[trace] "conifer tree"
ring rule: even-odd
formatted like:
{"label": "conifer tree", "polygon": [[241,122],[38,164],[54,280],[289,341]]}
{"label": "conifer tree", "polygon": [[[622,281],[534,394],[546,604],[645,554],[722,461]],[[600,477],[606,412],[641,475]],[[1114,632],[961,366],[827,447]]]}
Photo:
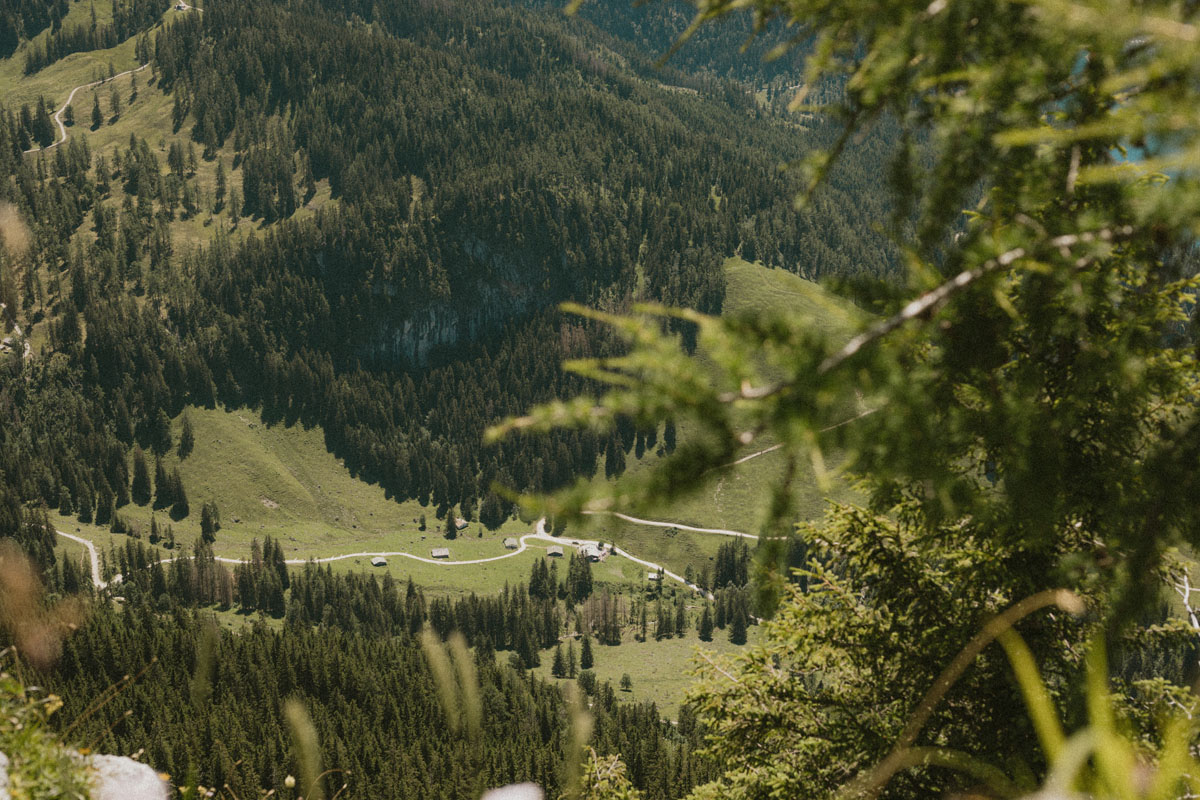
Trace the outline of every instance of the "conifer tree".
{"label": "conifer tree", "polygon": [[567,674],[565,658],[560,643],[555,648],[551,672],[552,676],[558,678],[564,678]]}
{"label": "conifer tree", "polygon": [[215,504],[210,501],[202,504],[201,519],[200,523],[201,533],[201,539],[207,544],[211,544],[215,542],[218,525],[215,515]]}
{"label": "conifer tree", "polygon": [[103,117],[98,98],[98,93],[93,93],[94,102],[91,116],[92,124],[92,130],[98,130],[103,124]]}
{"label": "conifer tree", "polygon": [[131,495],[133,502],[139,505],[144,505],[150,501],[152,491],[151,480],[145,455],[140,446],[135,446],[133,454],[133,471],[131,489]]}
{"label": "conifer tree", "polygon": [[591,643],[591,637],[587,634],[583,635],[580,658],[580,668],[583,670],[591,670],[594,665],[593,653]]}
{"label": "conifer tree", "polygon": [[156,456],[160,457],[164,455],[170,450],[172,445],[171,426],[171,421],[165,410],[160,408],[154,418],[154,422],[151,434],[151,441],[152,449]]}
{"label": "conifer tree", "polygon": [[169,481],[172,485],[173,493],[171,509],[171,516],[175,519],[181,519],[188,516],[190,510],[186,493],[178,468],[175,468],[172,472]]}
{"label": "conifer tree", "polygon": [[710,607],[707,603],[703,610],[699,627],[698,632],[699,640],[707,642],[712,641],[713,627],[713,621]]}
{"label": "conifer tree", "polygon": [[185,411],[182,421],[182,428],[178,444],[178,454],[180,459],[186,459],[191,453],[194,447],[194,433],[190,418]]}
{"label": "conifer tree", "polygon": [[736,645],[742,645],[746,643],[747,639],[748,618],[746,608],[744,602],[740,602],[735,605],[732,617],[729,638],[730,642]]}
{"label": "conifer tree", "polygon": [[577,676],[577,659],[573,640],[568,642],[567,659],[567,677],[573,679]]}
{"label": "conifer tree", "polygon": [[93,503],[92,492],[89,487],[84,486],[80,488],[80,496],[78,506],[78,517],[81,522],[87,523],[91,523],[93,518]]}
{"label": "conifer tree", "polygon": [[154,485],[154,508],[158,509],[170,507],[174,501],[174,489],[170,477],[162,464],[161,459],[156,457]]}

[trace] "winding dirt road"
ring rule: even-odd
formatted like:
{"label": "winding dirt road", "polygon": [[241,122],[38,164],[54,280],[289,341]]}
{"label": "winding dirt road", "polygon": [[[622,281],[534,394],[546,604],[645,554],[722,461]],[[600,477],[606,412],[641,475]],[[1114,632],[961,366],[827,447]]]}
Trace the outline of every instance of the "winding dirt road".
{"label": "winding dirt road", "polygon": [[89,554],[92,578],[93,582],[97,589],[102,589],[106,587],[108,583],[103,580],[101,575],[98,554],[94,545],[90,540],[65,532],[56,530],[55,532],[59,535],[83,545],[87,550]]}
{"label": "winding dirt road", "polygon": [[34,148],[24,151],[26,154],[46,151],[66,142],[68,136],[62,116],[68,106],[70,106],[76,93],[80,90],[100,85],[124,76],[141,71],[149,66],[148,62],[139,67],[118,74],[111,77],[78,86],[71,90],[65,103],[55,113],[53,118],[59,130],[59,139],[43,148]]}
{"label": "winding dirt road", "polygon": [[755,540],[759,539],[758,535],[726,529],[697,527],[679,523],[648,520],[633,517],[619,512],[603,511],[584,511],[583,513],[589,515],[609,515],[628,522],[636,524],[662,528],[672,528],[701,533],[707,533],[751,539]]}
{"label": "winding dirt road", "polygon": [[[493,562],[518,556],[528,548],[530,540],[543,541],[552,544],[580,547],[588,545],[607,550],[678,582],[695,592],[712,599],[712,595],[693,583],[653,562],[641,559],[614,545],[606,545],[596,540],[592,540],[552,536],[546,532],[545,517],[537,521],[534,532],[520,536],[518,549],[493,557],[455,561],[428,558],[401,551],[358,552],[322,558],[306,559],[288,559],[284,562],[290,565],[319,564],[355,558],[374,557],[402,557],[425,563],[443,566],[462,566]],[[56,529],[57,534],[85,546],[89,552],[93,582],[98,590],[109,586],[101,577],[97,550],[92,542],[82,537]],[[216,556],[215,561],[230,564],[239,564],[247,559]],[[169,563],[177,558],[164,559],[159,563]]]}

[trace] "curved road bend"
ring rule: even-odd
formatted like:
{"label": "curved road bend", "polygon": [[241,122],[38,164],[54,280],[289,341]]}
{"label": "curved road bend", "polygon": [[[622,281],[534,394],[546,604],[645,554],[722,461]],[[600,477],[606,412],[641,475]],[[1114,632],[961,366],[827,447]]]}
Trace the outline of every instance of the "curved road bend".
{"label": "curved road bend", "polygon": [[80,90],[103,84],[121,77],[143,70],[149,66],[149,62],[138,67],[118,74],[111,77],[81,85],[72,89],[66,101],[55,113],[53,118],[59,130],[59,139],[43,148],[33,148],[23,152],[27,154],[46,151],[64,143],[68,136],[62,116],[68,106],[70,106],[76,93]]}

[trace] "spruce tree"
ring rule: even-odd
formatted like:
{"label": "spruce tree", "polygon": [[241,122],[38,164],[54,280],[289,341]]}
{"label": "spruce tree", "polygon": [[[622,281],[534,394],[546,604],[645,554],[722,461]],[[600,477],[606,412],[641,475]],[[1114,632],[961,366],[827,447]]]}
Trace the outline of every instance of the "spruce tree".
{"label": "spruce tree", "polygon": [[150,501],[152,491],[151,480],[144,452],[139,446],[135,446],[133,456],[133,472],[131,490],[131,495],[133,502],[139,505],[144,505]]}
{"label": "spruce tree", "polygon": [[103,124],[103,117],[98,98],[98,93],[94,93],[93,96],[94,102],[91,116],[92,122],[92,130],[98,130]]}
{"label": "spruce tree", "polygon": [[736,645],[745,645],[747,638],[748,618],[746,609],[744,603],[739,602],[735,606],[732,616],[732,620],[729,637],[730,642]]}
{"label": "spruce tree", "polygon": [[171,428],[171,421],[165,410],[160,408],[155,416],[151,436],[152,449],[156,456],[160,457],[164,455],[170,450],[172,445]]}
{"label": "spruce tree", "polygon": [[568,642],[567,659],[567,677],[574,679],[577,673],[577,659],[573,640]]}
{"label": "spruce tree", "polygon": [[215,542],[217,527],[216,520],[214,514],[214,506],[209,502],[204,502],[202,506],[200,526],[201,530],[201,540],[208,544]]}
{"label": "spruce tree", "polygon": [[584,634],[582,641],[580,660],[580,668],[583,670],[591,670],[594,665],[593,653],[591,643],[591,639],[590,635]]}
{"label": "spruce tree", "polygon": [[155,495],[154,498],[154,508],[166,508],[172,505],[174,501],[173,486],[170,477],[162,464],[161,459],[156,458],[154,486]]}
{"label": "spruce tree", "polygon": [[175,468],[172,473],[169,480],[173,488],[173,502],[171,508],[171,516],[175,519],[181,519],[189,515],[190,510],[186,493],[178,468]]}
{"label": "spruce tree", "polygon": [[713,627],[713,620],[709,605],[705,604],[698,630],[699,640],[707,642],[712,641]]}
{"label": "spruce tree", "polygon": [[187,458],[193,450],[195,441],[193,428],[188,415],[184,413],[182,421],[182,428],[178,444],[178,454],[181,460]]}
{"label": "spruce tree", "polygon": [[567,673],[565,658],[560,644],[556,645],[551,671],[552,676],[558,678],[565,678]]}

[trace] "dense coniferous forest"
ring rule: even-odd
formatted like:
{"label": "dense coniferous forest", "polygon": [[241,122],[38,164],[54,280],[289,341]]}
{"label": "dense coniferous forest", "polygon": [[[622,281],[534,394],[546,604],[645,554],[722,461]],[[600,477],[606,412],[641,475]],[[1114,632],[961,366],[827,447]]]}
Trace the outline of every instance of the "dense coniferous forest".
{"label": "dense coniferous forest", "polygon": [[[25,73],[32,74],[72,53],[111,48],[134,35],[147,29],[157,22],[169,4],[166,0],[131,0],[127,3],[118,1],[114,3],[112,23],[98,24],[93,5],[90,23],[67,28],[57,21],[52,24],[51,31],[44,41],[30,48],[25,57]],[[0,40],[0,52],[3,52],[3,44]]]}
{"label": "dense coniferous forest", "polygon": [[[23,152],[56,139],[49,100],[0,110],[0,212],[16,216],[0,249],[0,329],[17,343],[0,353],[0,538],[13,538],[33,557],[56,596],[90,592],[90,576],[74,559],[56,558],[48,508],[125,533],[130,502],[162,511],[149,540],[102,552],[105,578],[121,574],[122,607],[105,598],[42,682],[67,698],[65,725],[120,679],[159,659],[113,703],[87,718],[76,738],[117,753],[145,748],[146,760],[175,777],[248,795],[282,787],[291,765],[280,703],[297,695],[310,707],[328,765],[348,771],[353,797],[476,796],[485,787],[534,779],[552,795],[563,785],[567,709],[558,690],[525,673],[556,647],[553,674],[577,679],[591,699],[597,750],[623,754],[633,783],[653,798],[677,797],[716,773],[692,754],[704,736],[686,708],[671,727],[652,705],[622,703],[587,667],[624,641],[686,636],[744,642],[752,615],[745,544],[722,546],[713,573],[694,577],[715,596],[694,610],[662,587],[630,595],[593,587],[587,562],[538,563],[528,581],[488,597],[426,598],[420,588],[308,566],[288,573],[278,544],[267,539],[248,562],[228,568],[213,558],[216,506],[188,500],[188,487],[160,461],[173,446],[169,423],[187,404],[255,409],[267,423],[320,425],[330,452],[393,496],[460,511],[494,528],[514,510],[492,484],[545,492],[603,467],[610,476],[660,435],[623,420],[614,432],[564,431],[484,446],[486,425],[588,386],[560,369],[563,359],[616,354],[622,346],[605,328],[555,311],[563,299],[615,311],[643,299],[719,313],[725,295],[723,261],[732,254],[811,277],[889,274],[900,262],[878,225],[891,209],[873,182],[891,145],[883,127],[861,140],[809,212],[794,209],[795,178],[777,167],[837,138],[838,124],[821,116],[790,117],[755,95],[747,74],[727,66],[655,70],[632,31],[535,9],[486,3],[211,2],[144,36],[162,4],[117,4],[112,23],[65,29],[63,5],[5,3],[0,18],[0,49],[50,27],[22,64],[33,75],[67,55],[135,36],[146,80],[171,96],[176,142],[163,158],[149,130],[98,156],[77,124],[67,144],[41,154]],[[485,714],[478,742],[448,729],[415,635],[425,626],[444,638],[461,633],[475,650]],[[171,223],[199,216],[195,162],[229,155],[241,178],[217,194],[248,235],[191,248],[172,241]],[[240,634],[211,636],[206,618],[214,611],[259,619]],[[178,547],[169,521],[202,515],[203,539]],[[25,358],[16,325],[41,325],[39,348]],[[304,215],[320,185],[333,200]],[[689,348],[692,330],[676,325]]]}
{"label": "dense coniferous forest", "polygon": [[[258,407],[267,419],[322,424],[331,450],[398,497],[478,508],[485,524],[508,516],[508,503],[488,490],[496,482],[524,489],[552,489],[595,468],[599,454],[635,444],[632,434],[604,440],[589,432],[566,432],[483,448],[479,435],[486,423],[582,387],[558,369],[562,359],[615,352],[605,333],[545,309],[565,298],[616,309],[635,296],[716,312],[723,301],[722,259],[733,253],[812,276],[888,271],[896,261],[873,222],[887,217],[885,199],[867,187],[887,149],[884,135],[867,137],[810,214],[793,210],[794,182],[776,165],[836,136],[836,124],[813,118],[801,128],[756,103],[741,86],[706,77],[693,94],[666,91],[622,67],[623,57],[597,42],[608,34],[545,14],[475,2],[440,10],[417,3],[356,8],[262,2],[213,4],[139,43],[200,150],[233,146],[241,165],[243,212],[273,226],[237,246],[219,238],[201,251],[174,248],[165,221],[191,213],[184,150],[161,162],[137,136],[110,160],[93,158],[83,136],[43,157],[21,157],[23,146],[48,135],[38,125],[46,110],[0,111],[0,186],[33,227],[30,252],[4,265],[0,284],[9,312],[54,313],[46,359],[0,358],[15,410],[0,434],[5,490],[24,500],[110,517],[128,498],[127,452],[134,442],[150,450],[155,427],[187,403]],[[319,181],[328,181],[337,201],[303,222],[287,220]],[[89,212],[96,238],[86,247],[68,243]],[[128,192],[121,208],[105,200],[115,181]]]}
{"label": "dense coniferous forest", "polygon": [[[713,766],[693,756],[704,735],[685,706],[674,726],[663,721],[653,704],[618,702],[612,685],[598,682],[590,667],[626,634],[646,638],[648,609],[654,638],[682,636],[692,627],[704,641],[712,637],[713,608],[694,616],[683,609],[682,598],[616,598],[607,591],[593,595],[588,561],[572,556],[560,581],[556,563],[535,562],[528,584],[506,587],[497,597],[427,598],[417,587],[355,574],[339,575],[313,564],[289,576],[280,547],[268,538],[249,560],[231,569],[213,560],[211,548],[199,541],[191,554],[163,564],[159,551],[136,541],[105,554],[106,574],[122,573],[120,607],[103,599],[81,631],[67,639],[58,665],[36,678],[69,700],[63,722],[82,717],[78,737],[111,752],[144,751],[149,762],[180,780],[230,789],[239,797],[283,787],[284,777],[295,770],[282,711],[285,699],[300,697],[311,711],[323,750],[323,762],[341,771],[353,797],[478,796],[487,787],[532,779],[554,794],[563,782],[567,709],[558,691],[523,671],[539,664],[539,651],[569,642],[570,665],[556,663],[554,677],[573,678],[590,699],[595,722],[594,746],[601,752],[621,752],[628,761],[631,780],[651,798],[674,798],[715,774]],[[459,632],[473,648],[483,702],[483,729],[478,735],[455,732],[446,722],[416,635],[427,625],[444,640]],[[88,576],[69,560],[55,561],[28,539],[56,593],[88,592]],[[714,618],[735,637],[745,635],[747,593],[731,583],[718,593]],[[217,634],[205,608],[260,613],[240,634]],[[116,700],[88,713],[89,699],[102,697],[110,687],[121,687]],[[721,561],[745,576],[745,549]],[[283,619],[282,632],[267,625],[269,618]],[[510,650],[507,663],[494,654]],[[576,642],[584,658],[575,662]]]}
{"label": "dense coniferous forest", "polygon": [[[483,648],[476,653],[483,726],[476,736],[449,727],[420,644],[407,634],[388,638],[346,632],[336,628],[273,630],[259,623],[238,634],[214,634],[204,615],[182,609],[163,615],[150,604],[134,603],[123,608],[97,607],[87,625],[67,642],[56,670],[40,677],[68,700],[62,715],[72,720],[126,675],[140,675],[112,702],[88,717],[78,735],[114,753],[144,749],[146,760],[180,780],[221,788],[240,797],[256,797],[263,788],[284,792],[284,778],[296,770],[282,708],[285,700],[298,697],[310,711],[321,744],[323,763],[339,771],[329,778],[330,794],[346,781],[349,796],[379,798],[478,797],[485,789],[511,782],[534,780],[554,795],[563,785],[568,712],[559,689],[500,664]],[[612,685],[592,685],[596,749],[629,754],[633,780],[653,798],[677,797],[712,772],[690,754],[699,744],[701,732],[686,713],[677,727],[663,721],[652,704],[617,703]]]}

